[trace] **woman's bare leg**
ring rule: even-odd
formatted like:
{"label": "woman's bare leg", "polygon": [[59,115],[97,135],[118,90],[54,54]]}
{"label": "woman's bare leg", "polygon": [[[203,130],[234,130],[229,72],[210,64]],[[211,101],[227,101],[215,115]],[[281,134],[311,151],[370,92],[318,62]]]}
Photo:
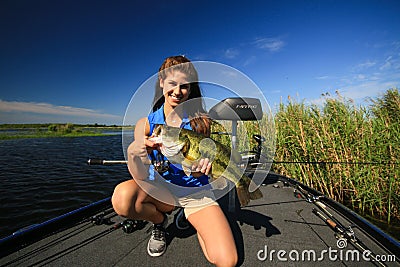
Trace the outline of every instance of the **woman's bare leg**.
{"label": "woman's bare leg", "polygon": [[203,250],[203,252],[208,261],[209,261],[217,266],[234,266],[237,264],[238,258],[236,246],[230,226],[224,214],[218,205],[214,205],[202,209],[195,213],[191,214],[188,218],[189,221],[197,231],[199,242]]}
{"label": "woman's bare leg", "polygon": [[[123,182],[116,186],[112,198],[113,207],[116,213],[127,218],[144,220],[156,223],[161,223],[164,219],[164,213],[174,210],[173,199],[169,192],[165,189],[156,187],[153,185],[146,185],[146,192],[141,188],[134,179]],[[157,196],[162,192],[163,197],[170,199],[167,201],[161,201],[154,198],[147,193],[153,190],[157,190]]]}

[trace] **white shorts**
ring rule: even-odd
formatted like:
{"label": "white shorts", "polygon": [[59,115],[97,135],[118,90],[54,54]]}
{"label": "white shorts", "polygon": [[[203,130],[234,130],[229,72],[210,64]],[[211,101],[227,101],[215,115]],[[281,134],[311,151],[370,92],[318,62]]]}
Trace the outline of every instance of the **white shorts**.
{"label": "white shorts", "polygon": [[216,200],[214,194],[211,190],[203,190],[196,193],[189,195],[185,197],[181,197],[177,199],[179,206],[180,206],[184,208],[184,213],[186,218],[188,218],[191,214],[195,213],[203,208],[215,205],[219,205]]}
{"label": "white shorts", "polygon": [[150,196],[160,201],[174,206],[178,208],[183,206],[185,215],[186,219],[192,214],[206,207],[214,205],[218,205],[216,198],[210,186],[204,186],[204,190],[202,187],[180,187],[171,183],[165,181],[163,177],[157,173],[156,173],[154,178],[150,180],[136,180],[137,184]]}

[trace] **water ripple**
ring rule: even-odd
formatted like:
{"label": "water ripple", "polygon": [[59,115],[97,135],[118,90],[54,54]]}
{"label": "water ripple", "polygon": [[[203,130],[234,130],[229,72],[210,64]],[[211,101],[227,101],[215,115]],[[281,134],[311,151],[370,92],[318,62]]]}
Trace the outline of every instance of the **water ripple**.
{"label": "water ripple", "polygon": [[0,238],[10,234],[21,228],[46,220],[83,206],[110,196],[115,185],[122,181],[131,178],[125,165],[107,166],[90,166],[86,164],[88,158],[123,159],[123,154],[120,134],[115,136],[67,138],[44,138],[5,140],[0,141],[0,200],[1,204],[0,211]]}

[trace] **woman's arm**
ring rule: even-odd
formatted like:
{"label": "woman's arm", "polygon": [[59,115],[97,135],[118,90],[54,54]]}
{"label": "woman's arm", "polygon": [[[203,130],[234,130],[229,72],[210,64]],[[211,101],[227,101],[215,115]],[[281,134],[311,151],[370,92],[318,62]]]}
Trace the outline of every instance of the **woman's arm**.
{"label": "woman's arm", "polygon": [[128,159],[128,168],[131,175],[134,179],[145,180],[149,174],[147,165],[151,164],[151,163],[148,157],[148,150],[150,150],[157,147],[158,145],[148,140],[148,135],[150,131],[149,124],[147,118],[141,118],[137,123],[135,127],[134,134],[134,140],[129,146],[127,151]]}

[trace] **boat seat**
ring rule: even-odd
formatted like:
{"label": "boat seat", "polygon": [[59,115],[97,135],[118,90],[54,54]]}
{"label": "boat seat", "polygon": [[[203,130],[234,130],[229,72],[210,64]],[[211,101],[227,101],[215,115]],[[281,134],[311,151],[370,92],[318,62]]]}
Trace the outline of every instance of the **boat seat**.
{"label": "boat seat", "polygon": [[227,98],[218,103],[209,110],[209,115],[212,119],[219,120],[225,120],[240,121],[238,120],[246,121],[261,120],[263,116],[262,107],[259,99],[246,97],[247,98],[236,97],[231,98]]}

